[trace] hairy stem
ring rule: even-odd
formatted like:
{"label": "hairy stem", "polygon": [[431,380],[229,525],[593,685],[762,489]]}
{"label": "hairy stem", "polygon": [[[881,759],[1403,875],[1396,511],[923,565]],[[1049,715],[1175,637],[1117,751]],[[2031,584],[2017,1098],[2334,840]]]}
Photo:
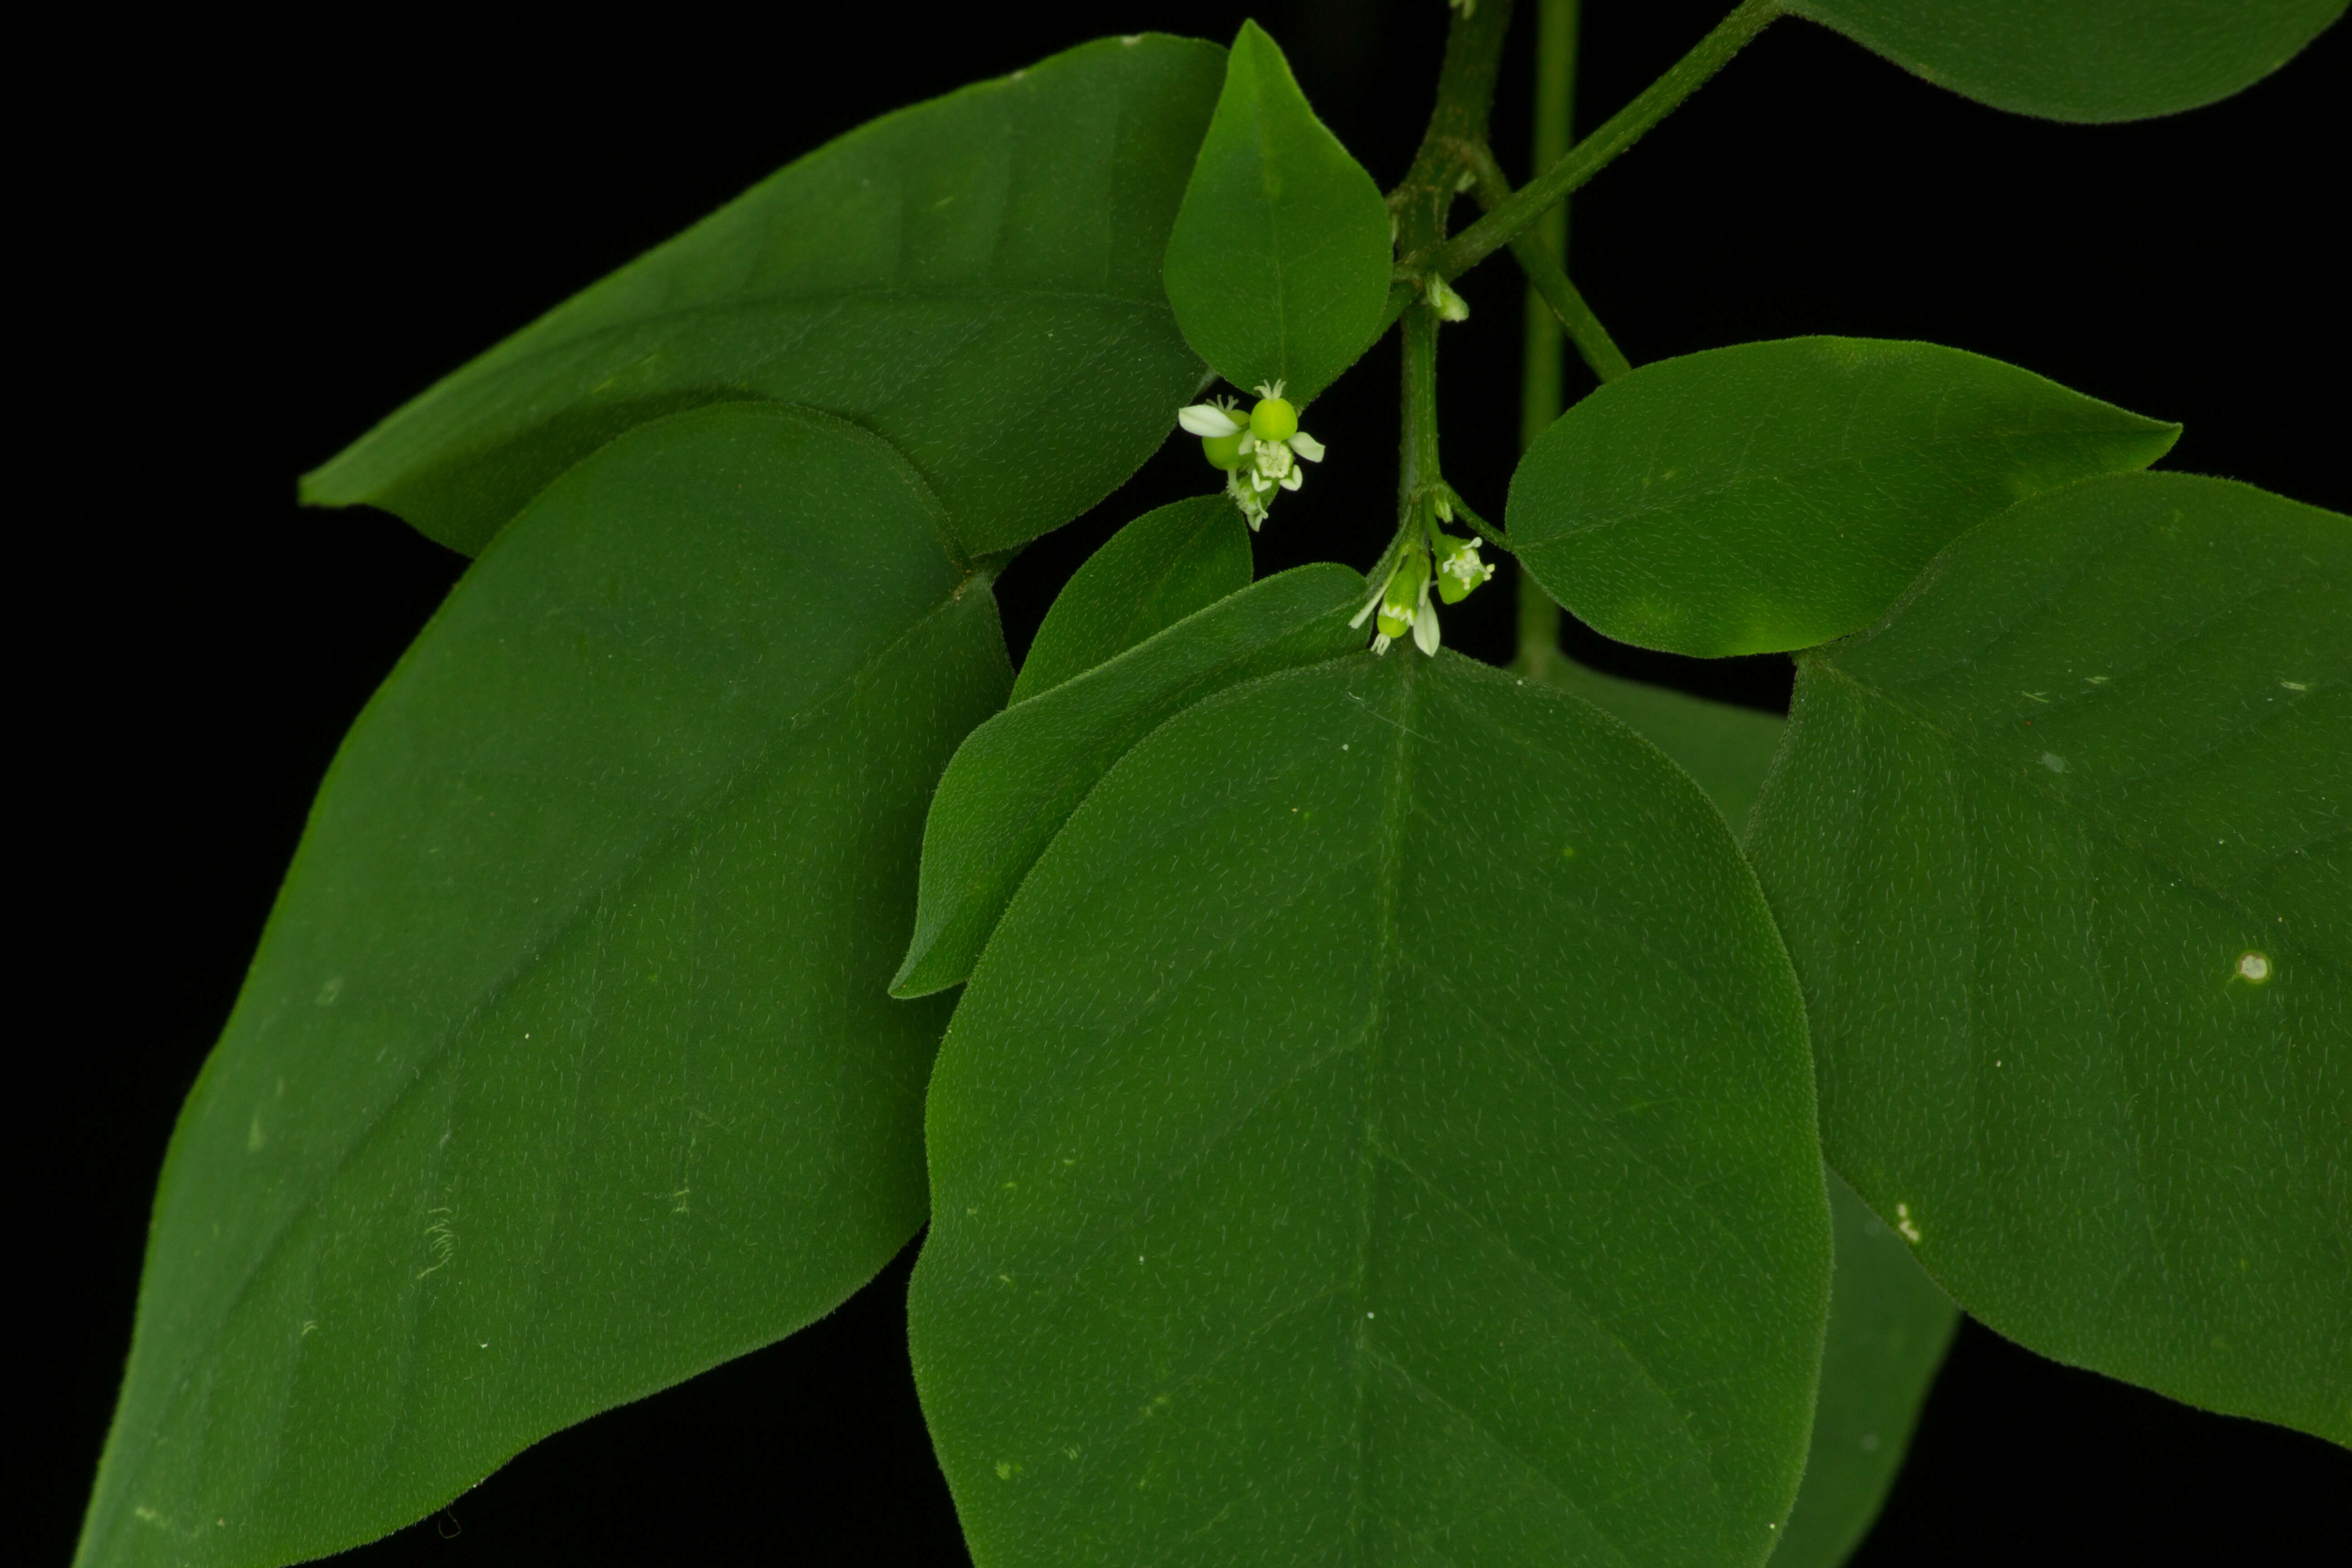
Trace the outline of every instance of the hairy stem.
{"label": "hairy stem", "polygon": [[1428,489],[1441,482],[1436,405],[1435,362],[1438,317],[1429,306],[1422,302],[1407,310],[1402,321],[1403,416],[1399,479],[1399,513],[1401,525],[1408,525],[1422,507]]}
{"label": "hairy stem", "polygon": [[1486,142],[1504,39],[1510,21],[1510,0],[1487,0],[1466,16],[1457,12],[1450,26],[1435,101],[1412,166],[1387,200],[1397,220],[1399,254],[1410,254],[1444,239],[1447,217],[1465,170],[1463,149]]}
{"label": "hairy stem", "polygon": [[[1532,227],[1513,237],[1509,246],[1529,284],[1533,301],[1541,308],[1530,315],[1529,347],[1534,349],[1534,323],[1548,313],[1566,333],[1594,374],[1604,383],[1625,374],[1633,367]],[[1547,362],[1538,368],[1530,352],[1529,376],[1540,369],[1547,379],[1544,426],[1529,426],[1534,401],[1523,397],[1523,447],[1556,416],[1560,406],[1559,355],[1556,332],[1546,340]],[[1477,195],[1482,206],[1491,210],[1507,201],[1511,193],[1490,153],[1483,147],[1473,150]]]}
{"label": "hairy stem", "polygon": [[1405,266],[1451,279],[1490,256],[1629,147],[1688,97],[1780,14],[1778,0],[1746,0],[1727,18],[1631,103],[1579,142],[1500,206],[1448,240],[1408,250]]}

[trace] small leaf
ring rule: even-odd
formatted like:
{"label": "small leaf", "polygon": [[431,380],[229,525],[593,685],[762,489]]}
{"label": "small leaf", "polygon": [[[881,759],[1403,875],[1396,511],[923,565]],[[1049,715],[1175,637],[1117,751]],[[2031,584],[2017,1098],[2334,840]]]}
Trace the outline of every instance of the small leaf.
{"label": "small leaf", "polygon": [[1907,1243],[1886,1225],[1832,1171],[1828,1179],[1836,1244],[1830,1319],[1807,1468],[1797,1501],[1771,1560],[1771,1568],[1838,1568],[1867,1533],[1897,1475],[1919,1412],[1958,1324],[1958,1310],[1911,1258]]}
{"label": "small leaf", "polygon": [[1281,381],[1291,402],[1304,405],[1360,355],[1382,321],[1392,265],[1390,216],[1379,187],[1311,110],[1277,45],[1253,20],[1244,22],[1227,58],[1226,79],[1166,247],[1165,289],[1187,342],[1226,380],[1243,389]]}
{"label": "small leaf", "polygon": [[2081,478],[2144,467],[2169,449],[2179,427],[2136,416],[1998,361],[1931,344],[1832,337],[1740,344],[1645,365],[1586,396],[1530,447],[1511,483],[1507,526],[1523,563],[1550,595],[1589,624],[1618,640],[1704,658],[1816,647],[1870,624],[1949,539],[2020,498]]}
{"label": "small leaf", "polygon": [[1239,686],[1171,720],[1110,773],[1039,860],[968,984],[935,1073],[927,1116],[936,1215],[910,1293],[911,1345],[927,1416],[977,1564],[1634,1561],[1700,1567],[1761,1561],[1796,1490],[1811,1407],[1831,1249],[1799,1000],[1755,883],[1713,806],[1648,746],[1582,705],[1448,655],[1348,658]]}
{"label": "small leaf", "polygon": [[835,1307],[902,1247],[926,1212],[919,1104],[944,1006],[891,1002],[883,988],[908,916],[923,802],[959,737],[999,703],[1009,681],[992,595],[950,558],[920,482],[877,438],[820,414],[737,404],[675,416],[632,431],[550,487],[467,574],[363,713],[336,757],[236,1009],[182,1114],[160,1184],[131,1362],[78,1560],[88,1564],[281,1564],[350,1547],[431,1512],[538,1437],[784,1335]]}
{"label": "small leaf", "polygon": [[998,714],[971,734],[942,776],[925,828],[915,931],[891,993],[898,996],[922,996],[964,980],[1031,866],[1087,794],[1135,743],[1174,713],[1231,685],[1355,649],[1363,638],[1346,623],[1367,592],[1364,578],[1337,563],[1320,563],[1275,575],[1202,610],[1091,671]]}
{"label": "small leaf", "polygon": [[2217,479],[2147,475],[2096,479],[2026,501],[1953,542],[1881,625],[1801,659],[1790,731],[1748,839],[1808,994],[1828,1155],[1965,1309],[2028,1348],[2203,1405],[2352,1442],[2352,1226],[2340,1223],[2352,1153],[2352,946],[2344,909],[2352,869],[2352,521]]}
{"label": "small leaf", "polygon": [[1249,585],[1255,570],[1250,532],[1239,510],[1220,493],[1170,503],[1131,521],[1092,554],[1061,589],[1035,635],[1012,690],[1015,705],[1106,661],[1176,622]]}
{"label": "small leaf", "polygon": [[1201,385],[1202,367],[1178,333],[1160,279],[1160,258],[1217,89],[1223,51],[1197,40],[1146,35],[1081,45],[1029,68],[880,119],[791,164],[710,217],[583,292],[418,396],[303,482],[308,502],[383,506],[448,546],[472,554],[554,476],[622,431],[677,409],[727,400],[771,399],[823,408],[881,434],[906,454],[945,504],[952,535],[973,556],[1013,547],[1076,516],[1113,489],[1165,439],[1173,410]]}
{"label": "small leaf", "polygon": [[1786,9],[1832,27],[1923,79],[1997,108],[2063,121],[2101,122],[2142,119],[2193,109],[2239,92],[2280,68],[2345,12],[2345,0],[1782,0]]}

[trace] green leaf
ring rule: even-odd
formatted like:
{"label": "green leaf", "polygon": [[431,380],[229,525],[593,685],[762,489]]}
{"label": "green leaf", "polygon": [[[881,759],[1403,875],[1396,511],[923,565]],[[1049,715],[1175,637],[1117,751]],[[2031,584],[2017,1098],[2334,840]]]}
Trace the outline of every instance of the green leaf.
{"label": "green leaf", "polygon": [[623,430],[675,410],[719,401],[765,398],[817,406],[880,433],[908,456],[945,504],[952,534],[974,556],[1014,546],[1075,516],[1115,488],[1159,446],[1202,375],[1177,330],[1161,286],[1159,261],[1216,92],[1223,51],[1200,41],[1144,35],[1083,45],[1027,69],[881,119],[791,164],[702,223],[612,275],[437,384],[303,482],[309,502],[383,506],[452,548],[473,553],[552,478]]}
{"label": "green leaf", "polygon": [[[1843,1562],[1872,1524],[1900,1468],[1914,1424],[1958,1323],[1958,1310],[1910,1257],[1907,1247],[1832,1171],[1827,1175],[1835,1235],[1835,1268],[1811,1451],[1797,1500],[1772,1559],[1773,1568],[1832,1568]],[[1697,699],[1646,683],[1607,677],[1559,658],[1547,673],[1549,685],[1580,695],[1631,725],[1693,774],[1738,832],[1746,820],[1785,725],[1779,717]]]}
{"label": "green leaf", "polygon": [[1170,503],[1132,521],[1095,552],[1063,586],[1033,639],[1011,695],[1015,704],[1084,673],[1198,610],[1249,586],[1255,571],[1251,535],[1239,510],[1221,493]]}
{"label": "green leaf", "polygon": [[1259,676],[1355,650],[1363,637],[1346,624],[1367,594],[1363,576],[1335,563],[1318,563],[1273,576],[1197,613],[1096,669],[995,716],[974,731],[954,755],[933,798],[924,833],[919,900],[912,937],[891,993],[910,998],[963,982],[1035,859],[1106,773],[1142,738],[1174,713],[1224,689]]}
{"label": "green leaf", "polygon": [[2031,1349],[2208,1406],[2352,1441],[2352,1225],[2342,1224],[2352,1172],[2352,952],[2343,906],[2352,881],[2352,521],[2220,479],[2131,475],[2093,480],[2026,501],[1954,542],[1878,627],[1802,658],[1789,736],[1748,839],[1808,993],[1828,1155],[1966,1310]]}
{"label": "green leaf", "polygon": [[1240,686],[1170,721],[1112,770],[1035,866],[968,984],[933,1077],[927,1126],[936,1214],[909,1300],[918,1385],[977,1564],[1407,1562],[1756,1563],[1798,1486],[1828,1292],[1830,1247],[1799,999],[1756,886],[1713,807],[1652,750],[1592,710],[1465,660],[1359,655]]}
{"label": "green leaf", "polygon": [[1836,1244],[1830,1319],[1807,1468],[1797,1503],[1771,1560],[1772,1568],[1837,1568],[1864,1539],[1892,1487],[1930,1384],[1958,1325],[1958,1310],[1912,1259],[1906,1245],[1832,1171],[1828,1179]]}
{"label": "green leaf", "polygon": [[1303,405],[1363,353],[1382,321],[1392,264],[1390,216],[1377,184],[1312,112],[1276,43],[1253,21],[1244,22],[1226,59],[1226,78],[1165,249],[1165,287],[1186,340],[1224,379],[1242,388],[1283,381],[1288,399]]}
{"label": "green leaf", "polygon": [[884,987],[908,916],[923,802],[959,737],[1001,701],[1010,679],[991,593],[950,558],[920,484],[878,439],[820,414],[737,404],[656,421],[606,447],[543,493],[468,573],[356,724],[331,770],[243,993],[183,1112],[160,1184],[130,1367],[79,1559],[87,1564],[289,1563],[352,1546],[430,1512],[540,1436],[780,1337],[835,1307],[902,1247],[926,1213],[919,1103],[945,1007],[891,1002]]}
{"label": "green leaf", "polygon": [[1737,345],[1645,365],[1586,396],[1530,447],[1511,483],[1507,526],[1523,564],[1560,604],[1615,639],[1704,658],[1812,647],[1869,625],[1949,539],[2021,498],[2084,477],[2143,467],[2169,449],[2179,426],[2143,418],[1997,361],[1932,344],[1816,337]]}
{"label": "green leaf", "polygon": [[1763,782],[1785,724],[1780,716],[1696,698],[1644,682],[1606,676],[1561,658],[1552,661],[1545,679],[1554,689],[1580,697],[1633,728],[1686,771],[1720,809],[1735,836],[1741,832]]}
{"label": "green leaf", "polygon": [[2179,112],[2235,94],[2276,70],[2345,12],[2344,0],[1782,0],[1786,9],[1832,27],[1923,79],[1997,108],[2063,121],[2107,123]]}

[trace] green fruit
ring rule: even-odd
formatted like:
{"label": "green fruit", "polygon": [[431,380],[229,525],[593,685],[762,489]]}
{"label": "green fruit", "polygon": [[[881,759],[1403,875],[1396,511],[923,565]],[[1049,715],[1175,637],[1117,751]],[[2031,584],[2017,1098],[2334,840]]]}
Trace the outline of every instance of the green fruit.
{"label": "green fruit", "polygon": [[1249,425],[1253,433],[1259,440],[1274,442],[1284,441],[1298,431],[1298,422],[1296,409],[1286,399],[1272,396],[1257,403],[1249,416]]}
{"label": "green fruit", "polygon": [[1229,471],[1238,468],[1244,461],[1239,448],[1243,432],[1237,431],[1229,436],[1202,437],[1202,445],[1206,460],[1213,467]]}

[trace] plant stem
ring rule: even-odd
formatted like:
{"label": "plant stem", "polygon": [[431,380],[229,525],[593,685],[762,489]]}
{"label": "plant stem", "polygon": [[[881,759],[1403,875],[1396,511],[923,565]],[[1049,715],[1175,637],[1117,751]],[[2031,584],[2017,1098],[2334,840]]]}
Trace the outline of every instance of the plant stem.
{"label": "plant stem", "polygon": [[1508,201],[1449,240],[1407,253],[1405,265],[1452,279],[1486,258],[1590,178],[1666,116],[1780,14],[1779,0],[1746,0],[1680,60],[1638,97],[1528,184]]}
{"label": "plant stem", "polygon": [[[1528,377],[1541,374],[1546,382],[1542,396],[1535,397],[1531,380],[1523,384],[1522,448],[1557,416],[1561,401],[1559,345],[1552,322],[1564,329],[1589,367],[1604,383],[1625,374],[1633,368],[1533,227],[1511,238],[1510,248],[1530,285]],[[1508,200],[1511,191],[1488,149],[1473,149],[1477,197],[1488,211]],[[1540,362],[1537,353],[1536,333],[1539,326],[1546,329]],[[1542,426],[1528,424],[1538,405],[1546,410]]]}
{"label": "plant stem", "polygon": [[[1534,87],[1532,168],[1540,172],[1559,165],[1571,144],[1580,16],[1578,0],[1540,0]],[[1564,405],[1560,327],[1531,278],[1525,305],[1526,323],[1522,394],[1521,451],[1549,427]],[[1518,625],[1517,668],[1530,678],[1545,680],[1559,659],[1559,635],[1560,610],[1515,558]],[[1529,237],[1564,267],[1568,232],[1568,205],[1565,197],[1530,224]]]}
{"label": "plant stem", "polygon": [[1424,491],[1440,481],[1435,373],[1435,361],[1438,316],[1426,303],[1417,303],[1406,310],[1402,321],[1403,415],[1399,478],[1399,513],[1401,525],[1408,525],[1423,504]]}
{"label": "plant stem", "polygon": [[1387,199],[1397,220],[1399,254],[1410,254],[1443,240],[1464,164],[1463,149],[1486,142],[1503,43],[1510,19],[1510,0],[1487,0],[1466,16],[1457,11],[1450,26],[1433,107],[1411,170]]}
{"label": "plant stem", "polygon": [[[1579,0],[1539,0],[1534,88],[1531,170],[1543,171],[1556,164],[1570,146],[1580,19]],[[1523,451],[1564,407],[1559,326],[1530,279],[1526,309],[1521,447]],[[1564,268],[1567,251],[1568,204],[1565,198],[1536,218],[1525,235]]]}

